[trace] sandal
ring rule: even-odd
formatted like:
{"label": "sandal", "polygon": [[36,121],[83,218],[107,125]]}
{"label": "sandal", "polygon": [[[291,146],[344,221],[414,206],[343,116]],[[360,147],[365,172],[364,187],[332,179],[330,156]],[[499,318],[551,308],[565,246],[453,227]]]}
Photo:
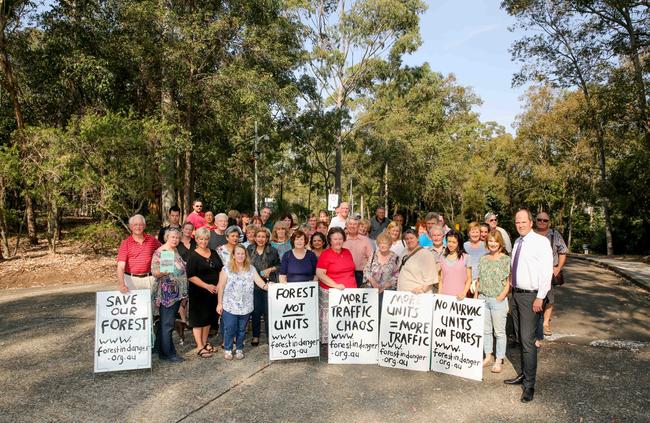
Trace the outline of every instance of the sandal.
{"label": "sandal", "polygon": [[544,324],[543,327],[543,334],[546,336],[551,336],[552,334],[550,327],[550,324]]}
{"label": "sandal", "polygon": [[209,342],[207,342],[205,346],[205,349],[209,352],[213,353],[214,352],[218,350]]}
{"label": "sandal", "polygon": [[209,350],[204,347],[197,352],[197,355],[201,357],[202,358],[209,358],[213,356],[213,355]]}
{"label": "sandal", "polygon": [[492,373],[500,373],[502,370],[502,364],[503,360],[496,360],[491,370]]}

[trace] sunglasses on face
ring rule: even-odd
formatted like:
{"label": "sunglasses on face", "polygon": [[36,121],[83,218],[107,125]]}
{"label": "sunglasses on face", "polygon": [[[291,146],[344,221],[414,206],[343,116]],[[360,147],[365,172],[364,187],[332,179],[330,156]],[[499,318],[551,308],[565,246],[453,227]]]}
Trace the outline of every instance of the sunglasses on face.
{"label": "sunglasses on face", "polygon": [[538,222],[548,223],[549,221],[549,219],[542,219],[538,218],[537,221]]}

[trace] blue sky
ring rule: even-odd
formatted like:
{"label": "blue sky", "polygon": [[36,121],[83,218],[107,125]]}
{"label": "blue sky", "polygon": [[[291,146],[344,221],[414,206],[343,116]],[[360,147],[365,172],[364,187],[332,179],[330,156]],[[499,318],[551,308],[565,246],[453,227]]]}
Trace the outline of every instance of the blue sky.
{"label": "blue sky", "polygon": [[515,21],[500,8],[500,0],[428,0],[428,10],[421,18],[420,25],[423,42],[420,48],[413,54],[404,57],[404,62],[409,65],[417,65],[428,62],[433,70],[445,74],[454,73],[459,84],[472,87],[475,93],[483,100],[483,104],[478,110],[482,121],[495,121],[506,127],[509,132],[514,132],[512,125],[516,116],[520,111],[520,97],[524,92],[524,88],[511,88],[512,75],[519,69],[519,64],[511,62],[508,50],[511,44],[520,34],[508,32],[508,28]]}

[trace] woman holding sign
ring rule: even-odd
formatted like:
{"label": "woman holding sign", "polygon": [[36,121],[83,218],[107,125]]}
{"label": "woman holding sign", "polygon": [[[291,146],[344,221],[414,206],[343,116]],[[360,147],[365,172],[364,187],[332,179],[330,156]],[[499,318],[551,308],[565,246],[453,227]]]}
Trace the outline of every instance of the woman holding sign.
{"label": "woman holding sign", "polygon": [[239,360],[244,358],[243,349],[246,326],[248,322],[250,315],[254,308],[254,284],[266,291],[269,286],[259,275],[255,267],[251,265],[246,249],[241,245],[237,245],[234,249],[229,263],[223,267],[219,277],[217,313],[221,314],[224,333],[224,359],[232,360],[233,338],[236,338],[236,349],[235,358]]}
{"label": "woman holding sign", "polygon": [[[277,250],[270,245],[269,240],[269,232],[267,228],[263,227],[259,227],[256,231],[255,236],[255,244],[248,247],[247,250],[251,263],[266,282],[277,282],[277,271],[280,265],[280,260]],[[255,346],[259,345],[259,339],[261,331],[261,321],[264,315],[265,329],[268,338],[268,298],[266,292],[256,286],[254,288],[254,309],[252,313],[252,337],[251,345]]]}
{"label": "woman holding sign", "polygon": [[211,357],[215,349],[207,340],[211,324],[217,319],[216,309],[217,303],[217,282],[223,265],[219,254],[214,250],[207,248],[210,237],[210,232],[207,228],[203,227],[197,230],[195,236],[197,247],[190,255],[186,267],[187,277],[190,283],[189,288],[189,317],[197,347],[197,355],[203,358]]}
{"label": "woman holding sign", "polygon": [[188,291],[185,262],[177,251],[181,236],[177,228],[169,228],[164,235],[165,243],[155,252],[152,258],[151,270],[155,280],[152,290],[155,307],[159,308],[160,321],[157,327],[155,343],[160,359],[175,362],[180,362],[184,360],[177,355],[172,339],[172,335],[175,325],[176,314],[179,310],[181,303],[188,295]]}
{"label": "woman holding sign", "polygon": [[472,275],[470,258],[464,250],[463,245],[463,238],[461,233],[452,229],[446,235],[447,246],[442,256],[438,261],[440,268],[441,279],[439,289],[439,294],[456,296],[458,300],[464,299],[469,291],[472,280]]}
{"label": "woman holding sign", "polygon": [[351,252],[342,246],[346,239],[346,235],[343,229],[339,227],[332,227],[329,231],[327,236],[328,248],[322,252],[318,260],[316,268],[316,275],[320,281],[319,286],[319,304],[321,339],[321,343],[327,344],[328,328],[328,303],[329,295],[328,290],[331,288],[341,289],[350,288],[357,288],[356,280],[354,274],[355,266]]}
{"label": "woman holding sign", "polygon": [[420,247],[418,236],[416,231],[409,228],[404,233],[404,240],[406,247],[404,255],[400,260],[399,274],[398,278],[397,287],[397,291],[409,291],[415,294],[420,294],[432,291],[434,285],[438,283],[438,271],[433,254],[428,249]]}
{"label": "woman holding sign", "polygon": [[506,331],[506,324],[508,309],[508,303],[507,298],[510,286],[509,282],[510,274],[510,258],[504,253],[505,245],[502,235],[499,230],[492,230],[487,237],[487,243],[488,254],[480,258],[478,269],[478,298],[485,300],[484,350],[485,356],[484,367],[490,366],[493,360],[493,331],[496,338],[496,359],[491,371],[495,373],[501,372],[503,361],[505,357],[507,340]]}

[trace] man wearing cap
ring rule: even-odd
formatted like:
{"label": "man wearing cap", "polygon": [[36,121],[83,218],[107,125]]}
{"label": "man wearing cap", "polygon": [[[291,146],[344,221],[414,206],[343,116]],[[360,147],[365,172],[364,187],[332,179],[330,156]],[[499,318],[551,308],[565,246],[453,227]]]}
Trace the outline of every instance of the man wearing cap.
{"label": "man wearing cap", "polygon": [[507,232],[502,228],[497,225],[497,215],[492,212],[488,212],[485,216],[485,223],[489,226],[490,230],[498,230],[501,234],[503,238],[504,242],[504,247],[508,254],[511,254],[512,250],[512,245],[511,240]]}
{"label": "man wearing cap", "polygon": [[532,231],[533,223],[532,215],[528,209],[520,209],[515,216],[515,225],[520,236],[514,244],[515,250],[511,260],[511,283],[513,303],[512,315],[515,330],[518,334],[521,346],[521,372],[513,379],[503,380],[507,384],[523,384],[522,402],[528,402],[533,400],[535,388],[537,365],[536,329],[544,307],[544,301],[551,286],[551,280],[553,273],[553,254],[550,243],[546,237]]}
{"label": "man wearing cap", "polygon": [[122,293],[126,293],[131,289],[151,289],[154,279],[151,273],[151,262],[153,254],[162,244],[154,237],[144,233],[146,226],[145,218],[142,215],[136,214],[129,219],[129,228],[131,233],[127,239],[123,240],[118,250],[117,259],[117,272],[118,288]]}

